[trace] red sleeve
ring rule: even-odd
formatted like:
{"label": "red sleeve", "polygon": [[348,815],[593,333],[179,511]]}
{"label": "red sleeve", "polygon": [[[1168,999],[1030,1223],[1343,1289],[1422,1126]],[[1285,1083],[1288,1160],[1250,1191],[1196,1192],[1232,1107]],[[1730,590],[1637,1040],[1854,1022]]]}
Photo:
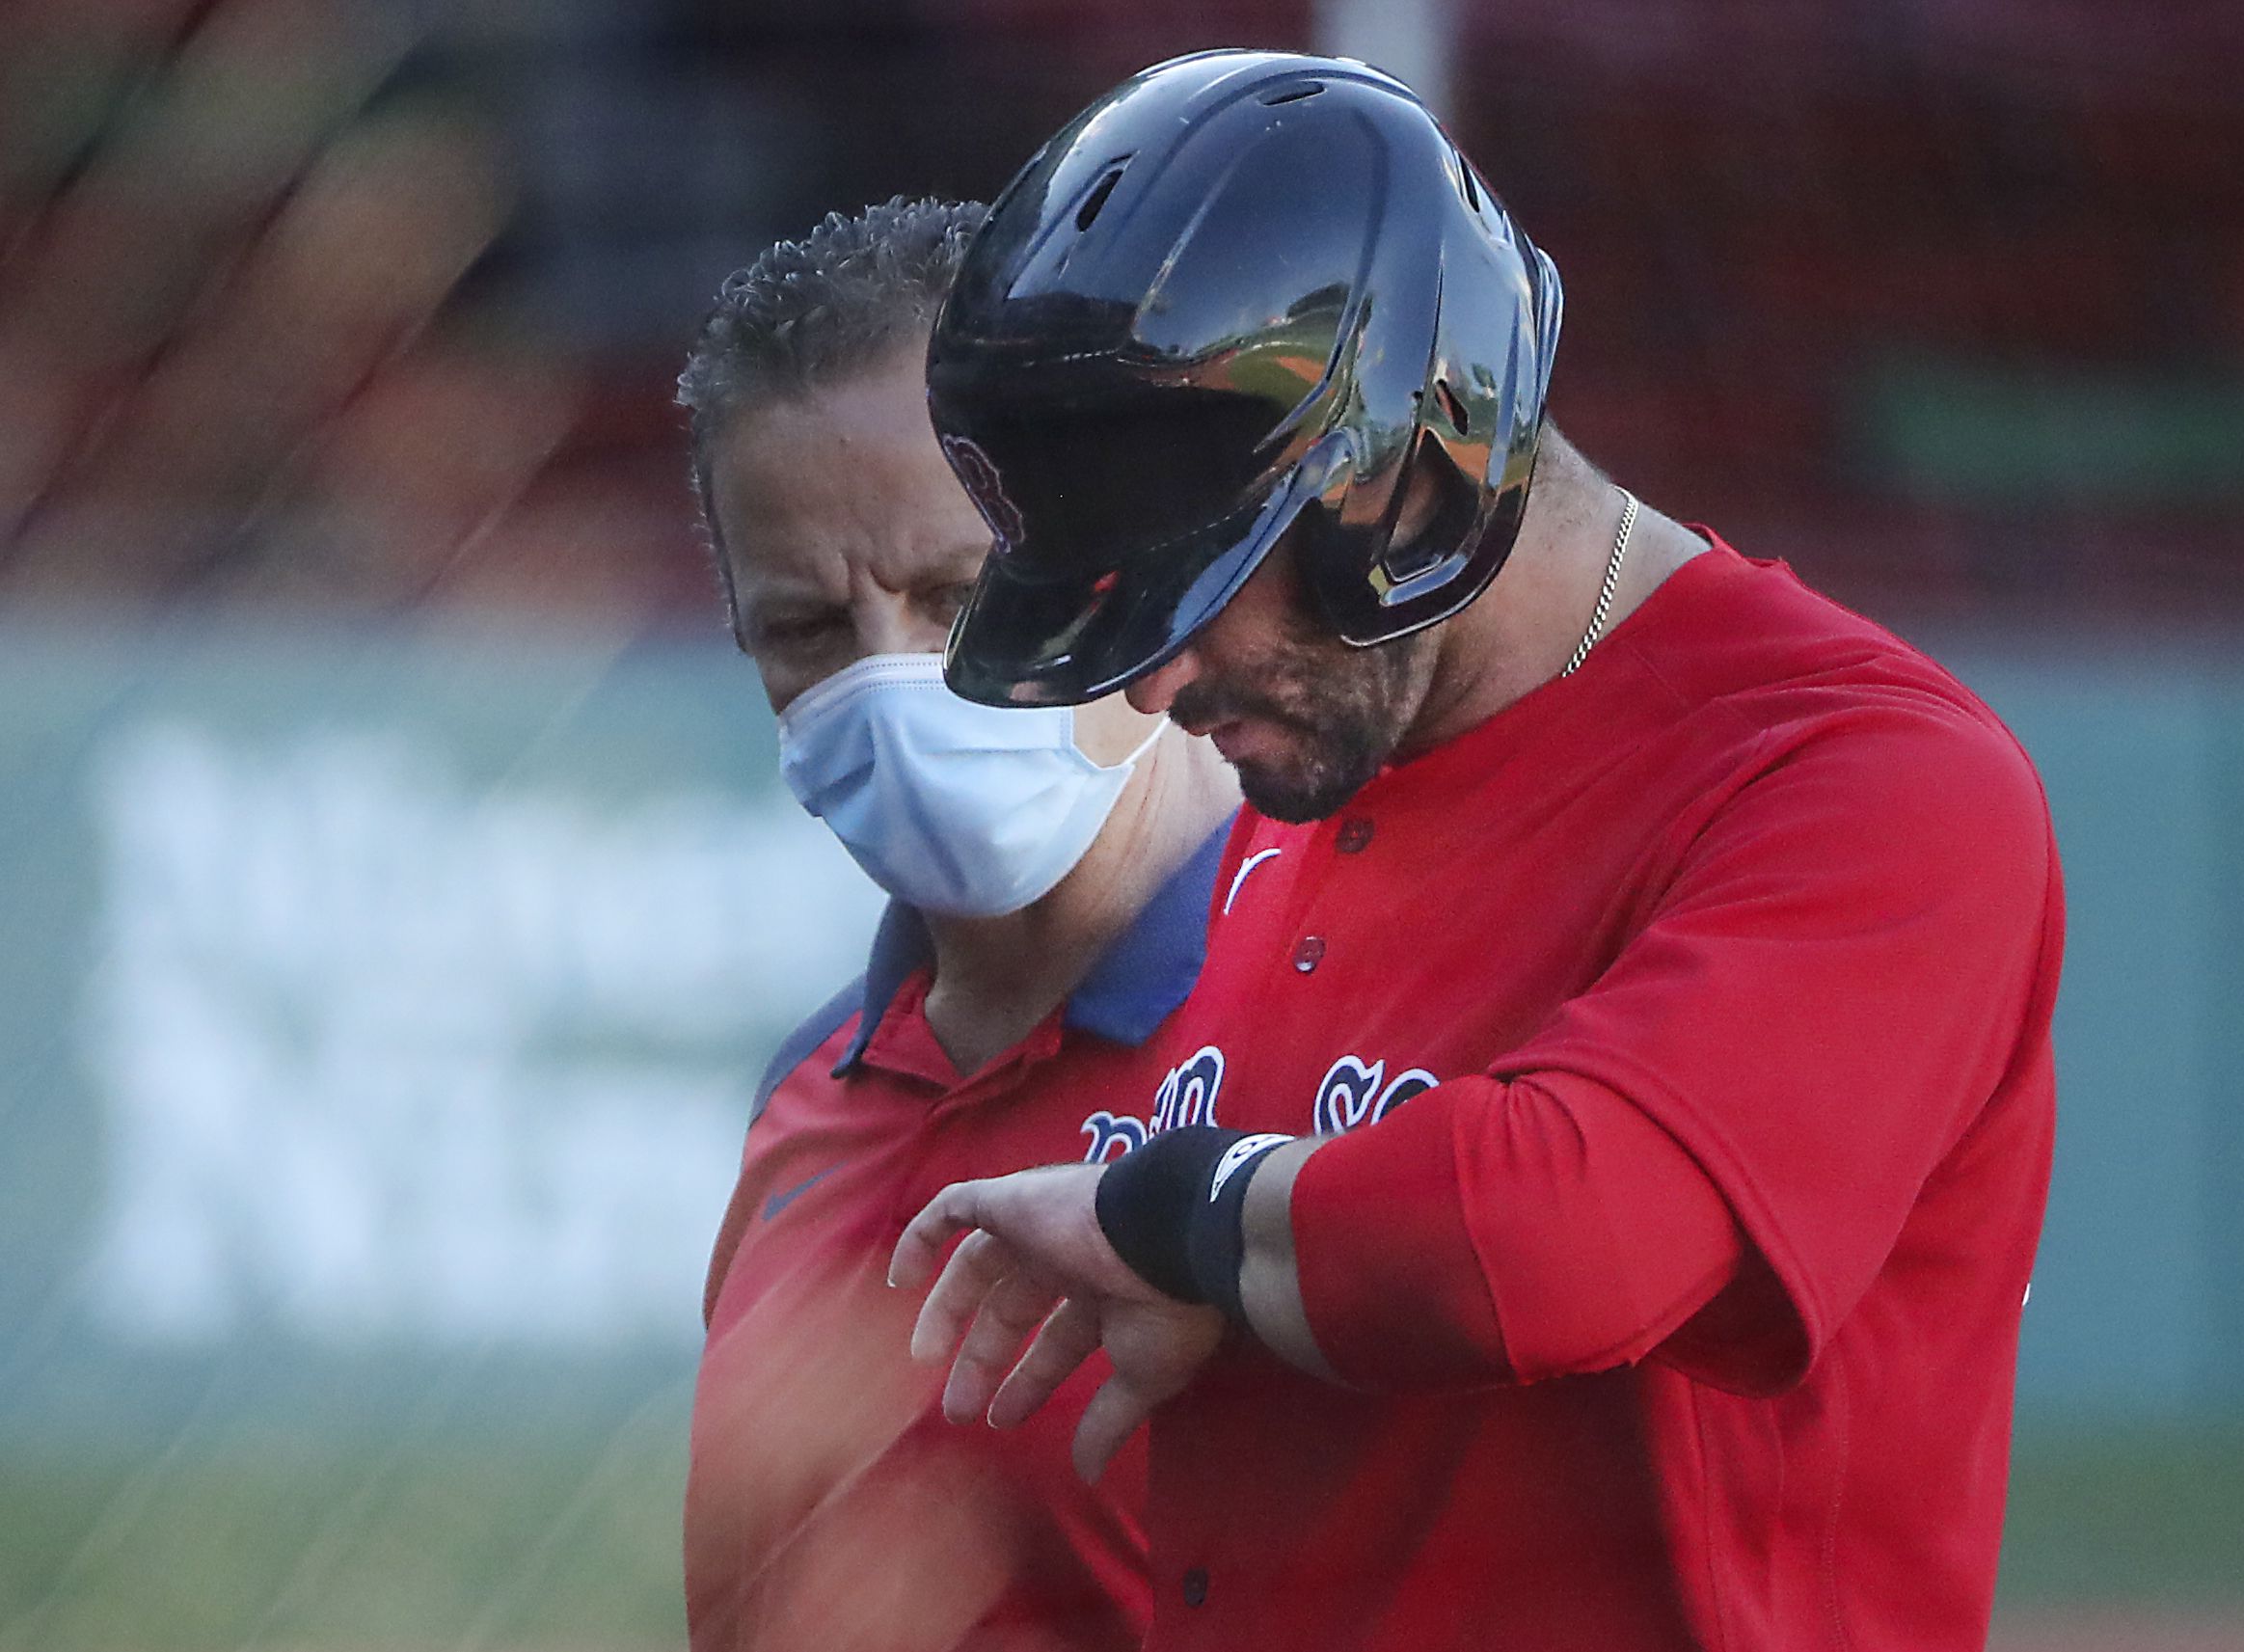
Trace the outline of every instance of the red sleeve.
{"label": "red sleeve", "polygon": [[[1304,1304],[1320,1346],[1343,1377],[1373,1386],[1550,1376],[1657,1355],[1719,1387],[1765,1393],[1795,1382],[1880,1269],[1923,1183],[2001,1084],[2032,1014],[2046,1015],[2044,940],[2055,925],[2055,865],[2039,781],[2007,734],[1958,710],[1892,706],[1838,718],[1743,789],[1692,843],[1642,925],[1595,983],[1487,1077],[1447,1082],[1309,1159],[1293,1190],[1292,1217]],[[1688,1277],[1712,1254],[1706,1195],[1714,1195],[1750,1245],[1728,1288],[1691,1300]]]}
{"label": "red sleeve", "polygon": [[[1735,1276],[1744,1247],[1724,1200],[1689,1155],[1638,1108],[1600,1086],[1562,1073],[1543,1082],[1461,1078],[1421,1094],[1379,1124],[1331,1141],[1305,1165],[1293,1196],[1304,1288],[1320,1346],[1343,1376],[1367,1386],[1462,1386],[1597,1370],[1642,1359]],[[1394,1242],[1335,1249],[1336,1233],[1386,1232]]]}

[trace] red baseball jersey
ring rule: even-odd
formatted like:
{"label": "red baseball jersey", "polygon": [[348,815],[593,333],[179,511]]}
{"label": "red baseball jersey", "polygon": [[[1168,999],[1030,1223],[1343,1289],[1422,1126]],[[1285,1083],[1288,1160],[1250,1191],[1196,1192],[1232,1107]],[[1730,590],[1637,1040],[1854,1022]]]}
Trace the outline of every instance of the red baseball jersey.
{"label": "red baseball jersey", "polygon": [[[1242,816],[1223,877],[1202,988],[1165,1031],[1158,1123],[1206,1119],[1252,1131],[1339,1133],[1304,1167],[1291,1199],[1301,1286],[1313,1334],[1345,1387],[1305,1376],[1238,1339],[1152,1425],[1153,1648],[1473,1648],[1926,1651],[1984,1645],[1995,1578],[2019,1316],[2044,1204],[2055,1111],[2049,1031],[2063,929],[2058,867],[2041,784],[2013,737],[1951,676],[1879,629],[1715,540],[1564,677],[1445,745],[1382,772],[1337,818],[1300,828]],[[1613,1286],[1670,1245],[1706,1248],[1687,1201],[1715,1198],[1722,1265],[1676,1323]]]}
{"label": "red baseball jersey", "polygon": [[924,1015],[929,946],[917,915],[899,906],[884,920],[867,974],[784,1046],[747,1136],[742,1173],[715,1252],[705,1304],[709,1330],[694,1402],[685,1531],[689,1624],[694,1652],[861,1646],[1121,1652],[1140,1645],[1149,1615],[1144,1534],[1145,1457],[1141,1440],[1094,1489],[1073,1474],[1068,1448],[1083,1406],[1106,1371],[1095,1362],[1025,1426],[1005,1432],[952,1427],[938,1413],[940,1378],[907,1358],[915,1296],[885,1288],[886,1260],[906,1223],[946,1183],[1041,1164],[1112,1158],[1146,1139],[1128,1105],[1149,1090],[1147,1041],[1191,988],[1203,956],[1210,894],[1227,835],[1219,831],[1157,894],[1067,1002],[1016,1046],[967,1078],[955,1071]]}

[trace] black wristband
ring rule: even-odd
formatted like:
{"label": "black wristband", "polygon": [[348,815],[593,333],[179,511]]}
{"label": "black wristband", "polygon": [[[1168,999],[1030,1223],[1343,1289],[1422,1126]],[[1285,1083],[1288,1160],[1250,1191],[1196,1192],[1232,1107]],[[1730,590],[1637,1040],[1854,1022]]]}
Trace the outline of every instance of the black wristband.
{"label": "black wristband", "polygon": [[1271,1150],[1292,1139],[1282,1135],[1254,1135],[1211,1125],[1188,1125],[1162,1132],[1108,1168],[1095,1187],[1095,1209],[1100,1228],[1122,1260],[1154,1287],[1183,1302],[1217,1305],[1231,1318],[1244,1320],[1238,1279],[1244,1252],[1242,1218],[1245,1193],[1257,1163]]}
{"label": "black wristband", "polygon": [[1234,1323],[1247,1323],[1241,1294],[1241,1275],[1244,1257],[1243,1207],[1250,1180],[1269,1151],[1294,1139],[1285,1135],[1228,1133],[1234,1137],[1212,1166],[1187,1230],[1187,1250],[1194,1280],[1204,1300],[1220,1308]]}
{"label": "black wristband", "polygon": [[1108,1167],[1095,1187],[1095,1207],[1099,1226],[1121,1259],[1154,1287],[1184,1302],[1205,1303],[1208,1299],[1199,1288],[1190,1259],[1189,1236],[1196,1208],[1203,1201],[1216,1164],[1242,1132],[1196,1124],[1162,1131]]}

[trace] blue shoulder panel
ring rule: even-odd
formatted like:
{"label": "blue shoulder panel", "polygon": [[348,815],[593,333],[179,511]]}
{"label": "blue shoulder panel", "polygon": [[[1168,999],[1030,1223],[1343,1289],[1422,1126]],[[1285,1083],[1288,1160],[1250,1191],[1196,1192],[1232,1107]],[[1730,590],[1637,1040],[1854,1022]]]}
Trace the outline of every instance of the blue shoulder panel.
{"label": "blue shoulder panel", "polygon": [[849,983],[801,1022],[780,1044],[759,1080],[747,1118],[751,1127],[781,1082],[808,1058],[864,1003],[865,982],[862,976]]}

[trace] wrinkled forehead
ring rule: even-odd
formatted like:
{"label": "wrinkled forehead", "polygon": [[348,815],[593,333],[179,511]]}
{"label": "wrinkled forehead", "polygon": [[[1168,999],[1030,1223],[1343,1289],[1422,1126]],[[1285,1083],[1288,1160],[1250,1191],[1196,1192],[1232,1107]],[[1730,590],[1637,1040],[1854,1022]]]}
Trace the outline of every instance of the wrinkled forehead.
{"label": "wrinkled forehead", "polygon": [[721,432],[711,452],[711,504],[734,578],[742,586],[796,582],[826,587],[844,582],[852,569],[888,584],[911,583],[934,576],[971,578],[988,550],[989,532],[944,459],[927,417],[916,375],[850,383],[745,410]]}

